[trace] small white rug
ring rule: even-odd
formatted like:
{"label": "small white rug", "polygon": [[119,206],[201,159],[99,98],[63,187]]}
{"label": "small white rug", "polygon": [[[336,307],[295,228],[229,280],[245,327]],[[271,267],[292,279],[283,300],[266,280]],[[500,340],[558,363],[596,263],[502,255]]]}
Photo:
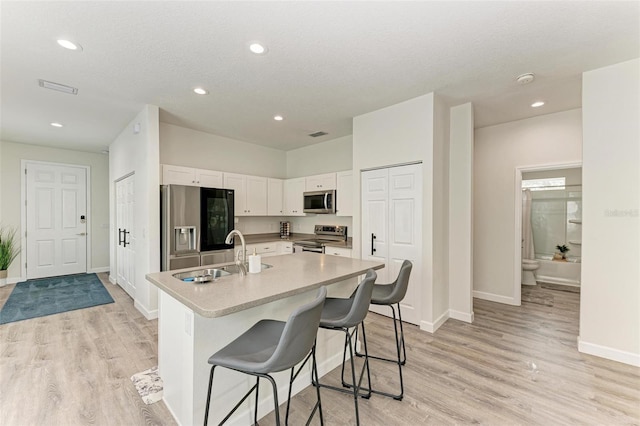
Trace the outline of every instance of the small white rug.
{"label": "small white rug", "polygon": [[158,374],[158,368],[157,366],[139,373],[135,374],[131,378],[133,383],[145,404],[151,404],[160,401],[163,395],[163,384],[162,380]]}

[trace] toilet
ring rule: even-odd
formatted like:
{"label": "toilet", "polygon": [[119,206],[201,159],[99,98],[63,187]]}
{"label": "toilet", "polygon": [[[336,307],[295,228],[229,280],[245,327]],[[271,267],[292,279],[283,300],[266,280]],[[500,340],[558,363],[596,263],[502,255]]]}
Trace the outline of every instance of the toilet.
{"label": "toilet", "polygon": [[521,281],[522,285],[537,285],[534,271],[539,268],[539,263],[537,260],[527,259],[522,259],[522,277]]}

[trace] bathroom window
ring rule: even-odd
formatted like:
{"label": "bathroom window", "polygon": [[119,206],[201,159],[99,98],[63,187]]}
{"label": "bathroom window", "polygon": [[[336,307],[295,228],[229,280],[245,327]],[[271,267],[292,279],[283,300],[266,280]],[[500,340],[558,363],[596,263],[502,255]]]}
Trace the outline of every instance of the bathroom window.
{"label": "bathroom window", "polygon": [[532,191],[553,190],[565,190],[565,177],[557,177],[555,178],[529,179],[522,181],[522,189],[527,188]]}

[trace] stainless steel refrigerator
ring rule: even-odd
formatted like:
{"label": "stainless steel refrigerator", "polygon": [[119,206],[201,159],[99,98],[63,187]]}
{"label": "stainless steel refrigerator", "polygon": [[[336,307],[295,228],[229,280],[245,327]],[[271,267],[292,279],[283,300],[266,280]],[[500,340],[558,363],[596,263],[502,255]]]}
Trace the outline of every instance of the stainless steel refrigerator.
{"label": "stainless steel refrigerator", "polygon": [[234,261],[234,244],[225,244],[225,238],[234,226],[234,191],[229,189],[210,188],[176,185],[162,185],[161,190],[161,271],[163,271],[228,262]]}

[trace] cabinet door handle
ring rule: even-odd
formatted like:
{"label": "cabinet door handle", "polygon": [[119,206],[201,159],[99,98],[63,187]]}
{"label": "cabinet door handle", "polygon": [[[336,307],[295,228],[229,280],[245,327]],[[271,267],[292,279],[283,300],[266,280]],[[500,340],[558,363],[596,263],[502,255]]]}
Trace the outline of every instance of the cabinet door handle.
{"label": "cabinet door handle", "polygon": [[375,255],[373,254],[377,251],[376,250],[374,246],[376,237],[374,233],[372,233],[371,236],[371,255]]}

